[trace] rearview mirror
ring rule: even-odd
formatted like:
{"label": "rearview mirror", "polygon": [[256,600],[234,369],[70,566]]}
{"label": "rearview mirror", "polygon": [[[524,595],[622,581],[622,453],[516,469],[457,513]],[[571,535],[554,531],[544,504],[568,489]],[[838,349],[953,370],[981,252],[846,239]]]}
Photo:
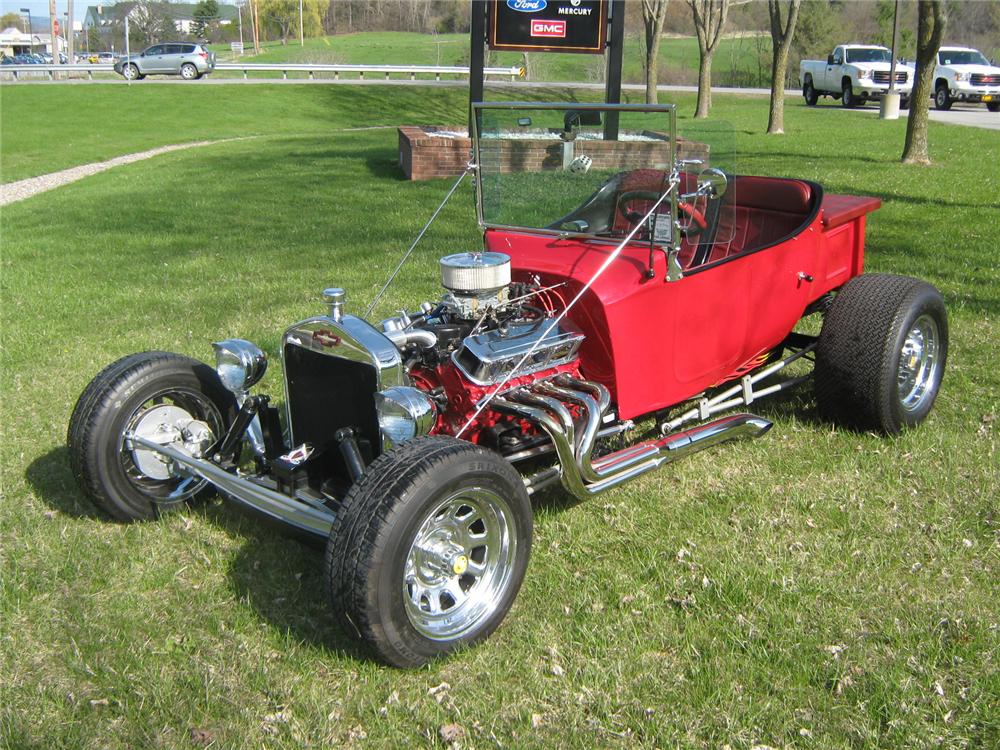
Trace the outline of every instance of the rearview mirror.
{"label": "rearview mirror", "polygon": [[719,198],[724,195],[728,187],[728,179],[726,175],[722,170],[715,168],[707,168],[698,175],[698,192],[711,198]]}

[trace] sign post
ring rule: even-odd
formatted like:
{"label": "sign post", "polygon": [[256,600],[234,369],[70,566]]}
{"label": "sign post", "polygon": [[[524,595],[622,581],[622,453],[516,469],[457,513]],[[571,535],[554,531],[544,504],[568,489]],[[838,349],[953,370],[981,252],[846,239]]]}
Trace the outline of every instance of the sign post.
{"label": "sign post", "polygon": [[[491,50],[603,54],[608,47],[605,98],[607,103],[619,103],[621,99],[621,77],[625,11],[625,0],[473,0],[471,6],[470,103],[483,100],[484,39]],[[608,113],[604,127],[604,137],[608,140],[618,140],[618,113]]]}

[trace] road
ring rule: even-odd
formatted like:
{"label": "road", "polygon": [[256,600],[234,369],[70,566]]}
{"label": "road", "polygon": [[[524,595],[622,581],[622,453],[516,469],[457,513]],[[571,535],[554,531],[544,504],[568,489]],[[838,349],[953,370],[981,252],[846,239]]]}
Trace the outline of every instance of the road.
{"label": "road", "polygon": [[[301,78],[278,79],[274,78],[227,78],[207,77],[198,81],[185,81],[178,78],[166,77],[146,80],[130,84],[139,86],[158,85],[255,85],[259,84],[296,85],[371,85],[376,86],[417,85],[455,87],[467,87],[467,82],[463,80],[441,81],[413,81],[401,79],[384,80],[330,79],[318,78],[313,80]],[[932,121],[996,130],[1000,130],[1000,113],[991,113],[982,105],[967,105],[957,104],[949,111],[929,110]],[[496,88],[604,89],[604,83],[497,81],[490,80],[487,86]],[[2,86],[33,85],[130,85],[122,79],[108,79],[100,80],[72,79],[67,81],[27,80],[16,82],[4,81]],[[829,110],[858,113],[864,116],[878,116],[879,108],[876,102],[849,111],[836,103],[820,103],[814,109],[817,113]],[[769,96],[770,89],[714,87],[712,93],[760,96]],[[695,93],[698,87],[692,86],[660,85],[657,91]],[[629,91],[644,91],[644,84],[623,84],[622,89]],[[802,94],[796,89],[786,89],[786,96],[794,99]],[[907,117],[907,111],[901,111],[900,116]]]}

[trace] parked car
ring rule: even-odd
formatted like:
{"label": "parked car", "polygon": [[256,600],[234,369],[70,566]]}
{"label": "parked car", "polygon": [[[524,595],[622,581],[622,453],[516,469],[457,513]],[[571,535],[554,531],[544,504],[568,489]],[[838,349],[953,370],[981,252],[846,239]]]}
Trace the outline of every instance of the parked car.
{"label": "parked car", "polygon": [[938,110],[949,110],[954,101],[977,103],[984,102],[990,112],[1000,111],[1000,67],[994,65],[978,50],[966,47],[941,47],[937,56],[935,71],[934,102]]}
{"label": "parked car", "polygon": [[[891,51],[885,47],[874,45],[845,44],[836,46],[826,60],[801,60],[800,65],[800,81],[806,105],[814,106],[822,95],[841,100],[842,106],[849,108],[862,106],[870,99],[878,99],[888,91],[892,64]],[[897,64],[895,74],[895,90],[900,93],[900,106],[907,109],[914,80],[915,69],[905,64]]]}
{"label": "parked car", "polygon": [[136,80],[152,74],[178,75],[191,81],[211,72],[215,69],[215,54],[204,45],[188,43],[164,43],[151,46],[138,55],[124,56],[115,61],[114,70],[127,79]]}
{"label": "parked car", "polygon": [[[911,277],[863,273],[866,215],[881,205],[877,198],[835,195],[807,180],[735,175],[704,161],[722,150],[676,138],[676,108],[671,105],[475,104],[472,164],[483,247],[440,258],[441,296],[378,321],[371,313],[410,255],[409,251],[371,303],[351,309],[344,289],[325,289],[326,311],[287,326],[279,342],[286,400],[281,411],[253,390],[269,364],[263,350],[241,338],[216,342],[214,368],[183,355],[154,351],[127,356],[101,371],[79,397],[68,427],[69,458],[82,491],[110,515],[125,522],[152,519],[214,486],[225,498],[326,546],[325,575],[332,607],[347,633],[364,640],[388,663],[409,668],[487,637],[505,618],[525,575],[532,542],[531,494],[556,483],[581,500],[593,497],[685,456],[736,438],[760,438],[773,426],[767,419],[742,411],[758,400],[812,381],[820,415],[852,428],[892,435],[922,422],[932,410],[949,352],[945,304],[934,286]],[[818,334],[794,330],[810,314],[823,318]],[[601,122],[641,140],[603,138]]]}

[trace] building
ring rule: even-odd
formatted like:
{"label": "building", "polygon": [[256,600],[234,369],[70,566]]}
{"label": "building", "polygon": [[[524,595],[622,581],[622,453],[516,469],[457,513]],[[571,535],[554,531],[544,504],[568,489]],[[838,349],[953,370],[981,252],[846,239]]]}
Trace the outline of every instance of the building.
{"label": "building", "polygon": [[[125,14],[131,14],[139,2],[122,2],[115,4],[88,6],[83,23],[85,31],[95,27],[99,30],[123,24]],[[195,21],[194,16],[196,4],[190,3],[166,3],[169,7],[169,13],[178,32],[184,34],[190,34],[194,27]],[[238,15],[236,6],[219,3],[219,24],[225,26],[236,22]]]}
{"label": "building", "polygon": [[[6,56],[28,53],[45,53],[53,54],[51,38],[51,33],[36,33],[28,34],[15,27],[11,27],[0,32],[0,53]],[[57,36],[57,49],[64,54],[67,48],[66,41],[62,36]]]}

